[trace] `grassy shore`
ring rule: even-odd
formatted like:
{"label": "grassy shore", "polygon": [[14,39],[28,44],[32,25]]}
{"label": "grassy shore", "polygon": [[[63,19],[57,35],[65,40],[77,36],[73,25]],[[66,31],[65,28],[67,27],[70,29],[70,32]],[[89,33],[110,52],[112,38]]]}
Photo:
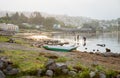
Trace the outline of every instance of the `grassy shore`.
{"label": "grassy shore", "polygon": [[[46,67],[44,66],[48,59],[55,59],[56,62],[61,62],[66,63],[68,61],[73,61],[69,58],[65,57],[59,57],[52,55],[48,53],[35,52],[31,51],[27,52],[28,51],[16,50],[6,50],[2,53],[0,53],[0,56],[4,57],[8,57],[9,58],[12,63],[13,61],[13,67],[18,68],[20,70],[19,74],[12,76],[7,76],[7,78],[28,78],[25,76],[31,76],[31,77],[30,78],[33,76],[34,76],[33,78],[37,78],[39,78],[35,75],[37,75],[37,70],[42,69],[43,69]],[[63,77],[70,78],[89,78],[89,74],[91,70],[94,71],[96,70],[104,72],[107,74],[107,78],[109,78],[109,76],[113,76],[117,74],[118,73],[120,72],[106,69],[100,65],[95,65],[97,66],[93,65],[93,66],[89,68],[90,67],[85,66],[78,62],[79,63],[75,63],[77,64],[73,66],[72,65],[68,65],[69,69],[72,70],[75,68],[75,69],[79,69],[83,72],[82,73],[78,73],[75,77],[71,77],[67,75],[62,75],[60,74],[59,76],[55,76],[52,78],[65,78]],[[55,57],[57,58],[52,58]],[[47,77],[42,77],[45,78]]]}
{"label": "grassy shore", "polygon": [[[0,36],[0,43],[3,45],[0,45],[0,50],[2,50],[4,51],[0,53],[0,57],[8,57],[13,63],[13,67],[15,67],[19,69],[20,71],[20,73],[14,76],[7,76],[7,78],[27,78],[27,76],[29,76],[28,78],[40,78],[36,76],[37,70],[46,68],[45,67],[45,63],[49,60],[47,59],[53,59],[57,62],[62,62],[67,64],[69,68],[69,70],[73,70],[74,68],[82,70],[82,73],[77,73],[77,74],[74,78],[88,78],[90,77],[88,77],[91,70],[94,71],[98,70],[99,71],[105,72],[107,76],[107,78],[109,78],[119,73],[120,73],[120,65],[119,67],[120,61],[120,57],[116,58],[112,57],[105,57],[94,54],[92,54],[84,52],[73,52],[67,53],[55,52],[44,50],[41,48],[31,47],[29,41],[25,41],[24,39],[16,37]],[[52,77],[54,78],[72,78],[74,77],[70,77],[72,76],[64,75],[59,75],[57,76]],[[6,42],[11,38],[15,38],[16,43],[10,43]],[[8,47],[9,45],[13,46],[15,47]],[[94,62],[98,64],[96,65],[94,65]],[[42,78],[46,78],[48,77],[44,77]],[[94,78],[97,78],[97,74],[96,77]]]}

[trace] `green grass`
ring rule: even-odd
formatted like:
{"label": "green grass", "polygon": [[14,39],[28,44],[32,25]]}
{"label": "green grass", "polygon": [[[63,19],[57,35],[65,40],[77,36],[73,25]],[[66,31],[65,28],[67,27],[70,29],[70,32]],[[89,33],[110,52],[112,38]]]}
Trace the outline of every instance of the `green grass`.
{"label": "green grass", "polygon": [[79,75],[76,75],[76,78],[90,78],[90,74],[89,76],[90,71],[89,70],[85,70],[80,73],[77,74]]}
{"label": "green grass", "polygon": [[99,65],[94,68],[97,69],[99,71],[104,71],[105,69],[103,66]]}
{"label": "green grass", "polygon": [[106,73],[107,78],[114,78],[118,73],[112,70],[107,70]]}
{"label": "green grass", "polygon": [[[32,78],[40,78],[36,76],[38,68],[39,69],[45,69],[44,63],[45,64],[48,60],[49,58],[46,57],[42,54],[38,52],[29,51],[28,53],[28,51],[16,50],[5,50],[5,52],[1,53],[0,52],[0,56],[5,56],[9,58],[11,62],[12,60],[13,64],[13,67],[15,67],[19,69],[20,69],[20,73],[18,75],[12,76],[8,76],[5,78],[27,78],[27,77],[24,76],[33,76],[28,78]],[[60,75],[56,75],[52,78],[90,78],[89,73],[90,73],[90,69],[87,67],[86,67],[80,63],[77,63],[74,67],[69,65],[68,64],[68,69],[71,70],[75,69],[76,67],[76,69],[81,71],[81,73],[76,73],[78,74],[74,77],[71,77],[67,75],[59,74]],[[99,65],[94,68],[95,69],[96,69],[100,71],[104,71],[106,74],[107,78],[113,77],[116,76],[117,73],[115,71],[111,70],[106,70],[106,72],[104,67],[103,69],[103,67]],[[54,60],[57,62],[65,62],[69,60],[69,58],[63,57],[58,57],[58,58]],[[43,78],[47,78],[45,77],[40,77]]]}
{"label": "green grass", "polygon": [[[44,68],[44,66],[45,62],[49,59],[48,58],[41,56],[39,56],[39,52],[29,52],[18,50],[12,50],[10,51],[5,51],[4,53],[0,53],[0,56],[5,56],[9,58],[13,63],[14,64],[13,67],[16,67],[20,69],[20,74],[18,75],[24,75],[22,76],[27,75],[35,75],[38,69]],[[10,76],[9,78],[11,78]]]}
{"label": "green grass", "polygon": [[24,44],[27,43],[23,40],[17,39],[14,41],[18,44]]}
{"label": "green grass", "polygon": [[68,58],[64,57],[60,57],[55,60],[57,62],[65,62],[69,60]]}
{"label": "green grass", "polygon": [[0,42],[7,42],[8,41],[10,37],[8,36],[0,36]]}

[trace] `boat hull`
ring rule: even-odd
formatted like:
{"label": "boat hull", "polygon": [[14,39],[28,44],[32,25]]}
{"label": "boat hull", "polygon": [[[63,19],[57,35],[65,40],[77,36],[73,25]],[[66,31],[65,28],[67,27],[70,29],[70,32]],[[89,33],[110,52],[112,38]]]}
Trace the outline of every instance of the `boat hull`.
{"label": "boat hull", "polygon": [[45,49],[55,51],[65,52],[69,52],[76,49],[78,47],[72,47],[68,49],[64,48],[51,47],[47,46],[43,46]]}

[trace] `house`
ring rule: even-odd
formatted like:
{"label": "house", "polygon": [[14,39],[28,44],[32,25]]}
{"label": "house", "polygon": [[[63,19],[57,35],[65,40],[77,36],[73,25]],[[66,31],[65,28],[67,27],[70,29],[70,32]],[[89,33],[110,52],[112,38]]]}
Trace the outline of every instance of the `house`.
{"label": "house", "polygon": [[19,31],[19,27],[17,25],[11,24],[0,23],[0,35],[14,35],[16,31],[17,33]]}
{"label": "house", "polygon": [[59,24],[54,24],[53,27],[55,29],[60,29],[61,27],[61,25]]}
{"label": "house", "polygon": [[1,23],[0,26],[0,30],[3,31],[9,31],[18,32],[19,31],[19,27],[18,26],[13,24],[9,24]]}

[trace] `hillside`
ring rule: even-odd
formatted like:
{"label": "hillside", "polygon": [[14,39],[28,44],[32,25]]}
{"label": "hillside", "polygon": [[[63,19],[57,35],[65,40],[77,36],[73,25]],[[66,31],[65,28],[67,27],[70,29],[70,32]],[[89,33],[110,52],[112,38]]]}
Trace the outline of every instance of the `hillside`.
{"label": "hillside", "polygon": [[[76,16],[75,18],[75,16],[61,15],[57,15],[51,14],[40,12],[43,17],[45,18],[49,17],[53,17],[57,20],[61,22],[63,22],[66,27],[72,27],[70,26],[75,27],[82,27],[83,25],[83,24],[87,23],[92,26],[99,29],[99,28],[103,27],[101,28],[106,29],[112,30],[110,29],[115,30],[116,30],[118,25],[118,19],[104,20],[93,19],[88,17]],[[0,11],[0,17],[5,16],[7,12],[10,16],[14,13],[16,12],[4,11]],[[34,12],[17,12],[19,13],[23,13],[25,16],[30,17],[32,15],[34,15]]]}

